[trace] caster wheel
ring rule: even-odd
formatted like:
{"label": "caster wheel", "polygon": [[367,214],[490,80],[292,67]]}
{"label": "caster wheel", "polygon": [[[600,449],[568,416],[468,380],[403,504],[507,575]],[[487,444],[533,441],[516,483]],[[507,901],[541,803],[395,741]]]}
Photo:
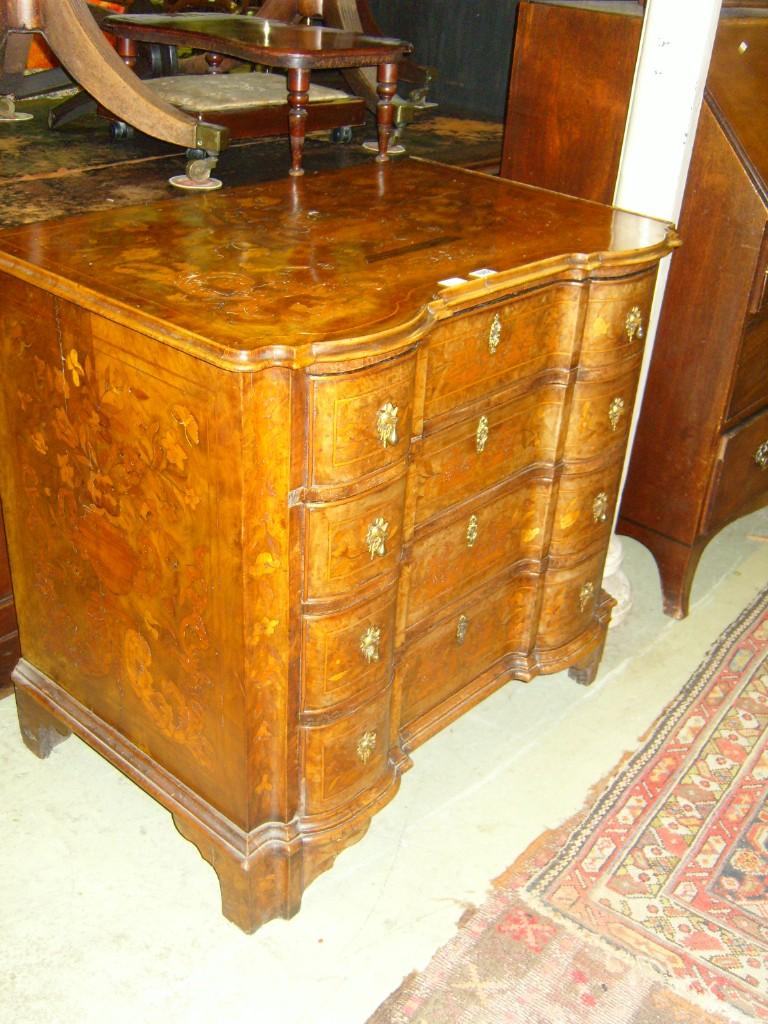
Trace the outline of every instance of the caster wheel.
{"label": "caster wheel", "polygon": [[340,126],[331,130],[331,141],[335,144],[350,144],[353,140],[353,129],[349,126]]}
{"label": "caster wheel", "polygon": [[133,137],[134,133],[133,127],[121,121],[110,122],[109,131],[111,141],[121,141],[129,139]]}

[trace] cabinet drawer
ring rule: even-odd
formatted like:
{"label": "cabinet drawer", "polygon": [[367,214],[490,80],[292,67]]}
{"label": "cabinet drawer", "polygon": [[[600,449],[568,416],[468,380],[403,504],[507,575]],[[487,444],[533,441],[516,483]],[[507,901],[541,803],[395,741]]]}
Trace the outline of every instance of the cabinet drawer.
{"label": "cabinet drawer", "polygon": [[363,791],[376,783],[385,773],[389,764],[390,698],[388,690],[365,706],[331,723],[301,728],[304,788],[304,813],[318,814],[342,807]]}
{"label": "cabinet drawer", "polygon": [[336,502],[307,507],[306,596],[310,598],[330,597],[350,592],[356,587],[394,569],[400,557],[405,480],[404,476],[387,486]]}
{"label": "cabinet drawer", "polygon": [[396,588],[392,587],[388,592],[364,603],[337,613],[319,616],[306,615],[303,620],[303,681],[302,710],[319,710],[337,706],[366,692],[373,692],[383,689],[389,681],[395,632],[395,610]]}
{"label": "cabinet drawer", "polygon": [[581,365],[588,368],[607,367],[636,355],[639,361],[645,341],[656,276],[655,270],[638,277],[616,281],[593,282],[590,288],[590,295],[583,336]]}
{"label": "cabinet drawer", "polygon": [[594,617],[596,604],[600,595],[605,552],[600,553],[572,568],[547,571],[544,583],[544,591],[539,622],[537,646],[544,650],[557,649],[575,639],[588,628]]}
{"label": "cabinet drawer", "polygon": [[342,484],[370,472],[382,469],[404,458],[408,449],[411,421],[415,355],[374,368],[340,375],[309,377],[312,434],[310,440],[312,479],[315,484]]}
{"label": "cabinet drawer", "polygon": [[415,496],[417,521],[422,522],[438,512],[462,501],[534,464],[551,465],[555,462],[563,412],[564,386],[548,385],[502,405],[488,406],[488,411],[427,437],[415,451],[415,459],[411,470]]}
{"label": "cabinet drawer", "polygon": [[424,414],[425,420],[443,414],[545,369],[555,367],[570,368],[579,301],[579,286],[565,284],[551,287],[512,301],[495,309],[447,321],[437,326],[429,340],[427,352],[427,379]]}
{"label": "cabinet drawer", "polygon": [[402,666],[403,701],[402,722],[407,725],[459,692],[476,677],[488,669],[506,655],[517,652],[527,653],[531,644],[538,577],[521,577],[503,585],[491,595],[465,603],[452,617],[439,623],[418,639],[408,642]]}
{"label": "cabinet drawer", "polygon": [[616,450],[623,451],[628,433],[636,395],[638,368],[634,368],[608,381],[577,380],[568,425],[564,455],[565,461],[584,460]]}
{"label": "cabinet drawer", "polygon": [[490,503],[469,502],[462,514],[417,539],[412,550],[407,620],[409,626],[436,612],[449,601],[469,592],[497,573],[521,559],[541,560],[542,555],[547,511],[552,489],[551,477],[528,477]]}
{"label": "cabinet drawer", "polygon": [[615,511],[617,493],[622,465],[621,459],[615,459],[608,465],[587,473],[566,469],[561,477],[556,505],[550,551],[553,556],[576,555],[590,551],[597,543],[607,545],[611,530]]}
{"label": "cabinet drawer", "polygon": [[735,373],[735,378],[728,415],[729,421],[744,416],[759,409],[768,402],[768,312],[764,312],[747,322],[742,341],[741,349]]}
{"label": "cabinet drawer", "polygon": [[714,490],[709,506],[707,530],[713,530],[757,506],[764,500],[768,500],[768,411],[764,411],[738,428],[723,435],[719,464],[714,483]]}

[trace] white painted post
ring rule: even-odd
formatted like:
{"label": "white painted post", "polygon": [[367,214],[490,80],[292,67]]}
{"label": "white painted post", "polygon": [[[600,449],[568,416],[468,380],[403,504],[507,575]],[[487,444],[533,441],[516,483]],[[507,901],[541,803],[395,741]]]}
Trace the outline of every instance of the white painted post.
{"label": "white painted post", "polygon": [[[702,98],[722,0],[647,0],[633,87],[613,205],[655,217],[678,221]],[[611,625],[619,624],[631,608],[631,592],[628,580],[620,568],[622,557],[621,544],[614,532],[611,541],[603,586],[617,599]],[[660,309],[669,269],[669,257],[662,262],[649,323],[639,388],[629,439],[631,447],[646,381]]]}

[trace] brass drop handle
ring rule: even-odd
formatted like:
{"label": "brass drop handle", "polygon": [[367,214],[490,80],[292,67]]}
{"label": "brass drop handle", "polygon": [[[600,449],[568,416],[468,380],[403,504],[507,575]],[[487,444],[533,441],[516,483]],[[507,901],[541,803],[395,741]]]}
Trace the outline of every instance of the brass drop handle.
{"label": "brass drop handle", "polygon": [[601,491],[594,498],[592,506],[592,515],[595,523],[606,521],[608,516],[609,499],[606,491]]}
{"label": "brass drop handle", "polygon": [[757,466],[762,470],[768,469],[768,441],[764,441],[757,449],[754,456],[754,460]]}
{"label": "brass drop handle", "polygon": [[359,739],[356,750],[357,756],[361,763],[365,765],[370,759],[375,749],[377,741],[377,735],[375,731],[366,731]]}
{"label": "brass drop handle", "polygon": [[370,626],[365,630],[360,639],[359,647],[365,661],[369,664],[380,661],[380,652],[381,630],[379,626]]}
{"label": "brass drop handle", "polygon": [[471,549],[475,544],[478,538],[479,532],[479,521],[477,515],[474,514],[470,516],[466,531],[466,539],[467,547]]}
{"label": "brass drop handle", "polygon": [[584,613],[593,600],[595,588],[593,583],[589,581],[582,586],[579,592],[579,596],[578,600],[580,612]]}
{"label": "brass drop handle", "polygon": [[611,402],[608,411],[608,417],[612,431],[615,432],[618,427],[619,421],[625,409],[625,401],[619,396],[615,396]]}
{"label": "brass drop handle", "polygon": [[456,641],[458,645],[462,645],[465,641],[469,626],[469,620],[466,615],[463,614],[459,616],[456,631]]}
{"label": "brass drop handle", "polygon": [[369,525],[366,536],[366,544],[372,561],[375,557],[383,557],[386,553],[386,541],[389,531],[389,523],[382,517],[378,517]]}
{"label": "brass drop handle", "polygon": [[399,409],[393,403],[388,401],[377,411],[376,426],[376,431],[380,442],[385,450],[388,446],[398,444],[397,422]]}
{"label": "brass drop handle", "polygon": [[478,454],[484,453],[489,437],[489,421],[487,416],[482,415],[479,419],[475,435],[476,443],[476,450]]}
{"label": "brass drop handle", "polygon": [[638,306],[633,306],[627,314],[625,321],[625,329],[628,340],[631,344],[637,337],[638,341],[643,339],[645,331],[642,313]]}
{"label": "brass drop handle", "polygon": [[493,318],[491,324],[488,339],[488,347],[490,355],[495,355],[501,341],[501,334],[502,328],[500,315],[496,313]]}

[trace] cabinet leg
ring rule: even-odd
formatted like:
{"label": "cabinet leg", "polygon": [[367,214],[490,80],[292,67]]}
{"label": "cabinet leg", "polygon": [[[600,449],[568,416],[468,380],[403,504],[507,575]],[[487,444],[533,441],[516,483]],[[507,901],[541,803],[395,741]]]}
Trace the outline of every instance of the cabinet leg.
{"label": "cabinet leg", "polygon": [[302,164],[308,109],[310,74],[305,68],[290,68],[287,74],[289,114],[289,124],[291,159],[291,167],[289,172],[290,176],[300,176],[304,173]]}
{"label": "cabinet leg", "polygon": [[197,847],[201,855],[215,869],[220,885],[223,915],[249,935],[275,917],[290,918],[298,912],[301,902],[301,844],[299,839],[294,849],[267,843],[247,860],[218,842],[204,828],[175,813],[174,822],[180,833]]}
{"label": "cabinet leg", "polygon": [[17,686],[16,691],[17,712],[20,730],[23,741],[29,750],[41,759],[47,758],[55,746],[69,737],[71,731],[35,700],[22,688]]}
{"label": "cabinet leg", "polygon": [[570,677],[578,684],[584,686],[588,686],[592,684],[596,678],[604,650],[607,626],[602,635],[600,642],[580,661],[570,667],[568,671]]}
{"label": "cabinet leg", "polygon": [[390,138],[393,132],[394,111],[393,98],[397,90],[398,80],[398,64],[383,64],[378,67],[377,89],[378,99],[377,112],[378,154],[376,158],[378,162],[386,162],[388,158],[388,150]]}

